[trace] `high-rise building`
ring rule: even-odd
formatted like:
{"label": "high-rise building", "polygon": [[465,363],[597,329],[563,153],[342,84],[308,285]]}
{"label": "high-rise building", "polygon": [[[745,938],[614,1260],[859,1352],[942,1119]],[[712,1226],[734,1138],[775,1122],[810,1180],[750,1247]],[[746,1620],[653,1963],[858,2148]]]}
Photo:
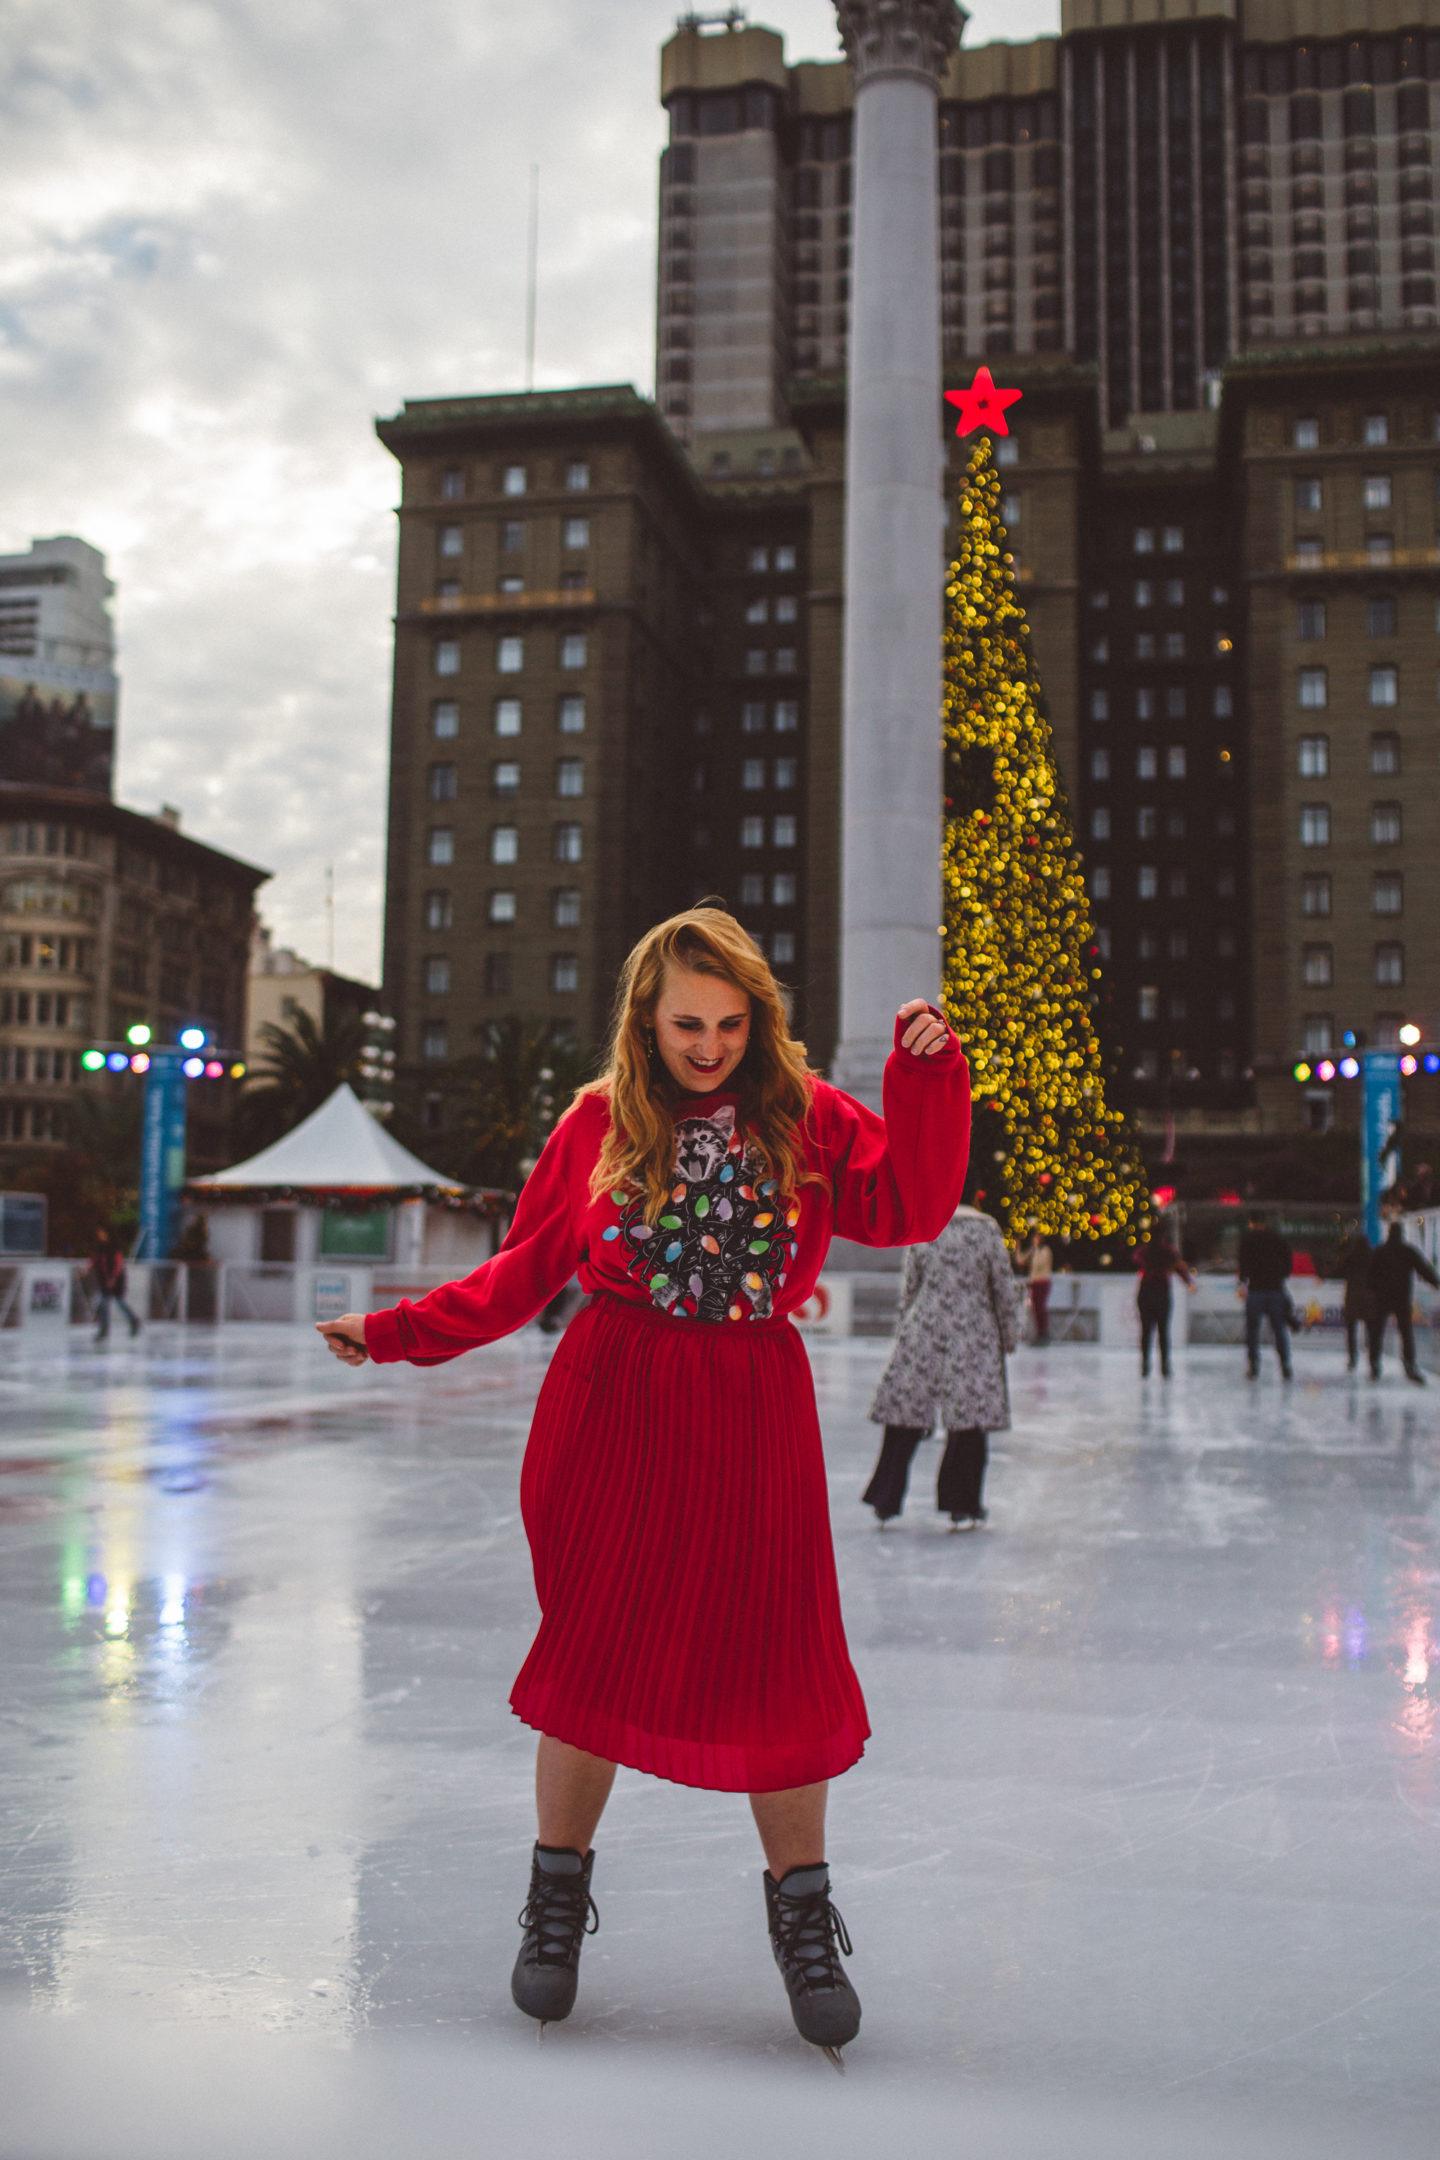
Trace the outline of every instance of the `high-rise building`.
{"label": "high-rise building", "polygon": [[0,779],[109,792],[112,788],[118,683],[115,668],[115,640],[108,604],[114,593],[102,553],[80,538],[62,536],[34,541],[25,554],[0,555]]}

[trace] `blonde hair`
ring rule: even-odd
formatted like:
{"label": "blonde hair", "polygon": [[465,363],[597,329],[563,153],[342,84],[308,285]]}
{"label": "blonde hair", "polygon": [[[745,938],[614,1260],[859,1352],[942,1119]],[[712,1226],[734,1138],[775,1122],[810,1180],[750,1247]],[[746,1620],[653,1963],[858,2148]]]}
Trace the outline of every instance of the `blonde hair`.
{"label": "blonde hair", "polygon": [[726,981],[749,998],[750,1036],[735,1077],[747,1139],[757,1149],[786,1201],[795,1199],[799,1185],[818,1176],[802,1167],[800,1136],[813,1099],[805,1047],[791,1035],[779,985],[757,943],[721,904],[710,901],[669,918],[646,933],[631,951],[621,970],[604,1072],[578,1092],[608,1097],[611,1123],[590,1181],[591,1201],[611,1187],[643,1193],[648,1214],[658,1212],[670,1193],[674,1172],[674,1115],[663,1090],[668,1076],[653,1043],[653,1020],[668,968],[674,967]]}

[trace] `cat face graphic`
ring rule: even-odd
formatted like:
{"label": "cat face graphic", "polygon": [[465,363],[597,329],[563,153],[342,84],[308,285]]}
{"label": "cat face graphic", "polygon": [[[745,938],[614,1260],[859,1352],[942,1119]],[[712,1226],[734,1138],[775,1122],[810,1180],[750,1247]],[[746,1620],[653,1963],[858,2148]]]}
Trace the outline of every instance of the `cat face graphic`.
{"label": "cat face graphic", "polygon": [[687,1183],[700,1184],[716,1174],[725,1160],[735,1128],[735,1110],[732,1104],[719,1108],[708,1117],[691,1117],[678,1121],[675,1128],[676,1148],[675,1166],[677,1175]]}

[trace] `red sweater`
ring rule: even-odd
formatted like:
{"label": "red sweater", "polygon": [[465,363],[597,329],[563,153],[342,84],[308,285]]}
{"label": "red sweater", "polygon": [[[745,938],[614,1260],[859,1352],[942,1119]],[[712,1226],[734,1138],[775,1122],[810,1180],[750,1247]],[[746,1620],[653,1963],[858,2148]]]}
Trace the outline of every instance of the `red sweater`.
{"label": "red sweater", "polygon": [[654,1221],[646,1221],[643,1201],[621,1190],[589,1199],[589,1179],[611,1121],[603,1095],[584,1095],[559,1121],[521,1194],[511,1227],[499,1251],[468,1277],[366,1317],[366,1347],[376,1362],[439,1363],[517,1329],[536,1316],[578,1271],[582,1285],[684,1318],[739,1321],[786,1316],[810,1298],[833,1235],[876,1247],[923,1243],[936,1237],[961,1200],[969,1148],[970,1077],[957,1037],[931,1058],[901,1050],[898,1020],[895,1047],[883,1074],[883,1118],[816,1075],[802,1138],[803,1168],[820,1173],[782,1210],[761,1162],[747,1147],[736,1094],[723,1090],[687,1099],[676,1117],[676,1170],[670,1200]]}

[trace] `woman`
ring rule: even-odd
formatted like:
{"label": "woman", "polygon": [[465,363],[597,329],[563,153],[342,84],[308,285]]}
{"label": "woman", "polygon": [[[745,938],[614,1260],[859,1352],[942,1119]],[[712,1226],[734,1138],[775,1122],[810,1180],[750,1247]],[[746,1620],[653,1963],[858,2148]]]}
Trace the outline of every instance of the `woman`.
{"label": "woman", "polygon": [[100,1344],[108,1339],[111,1303],[117,1305],[129,1324],[130,1339],[134,1339],[141,1330],[141,1322],[127,1301],[127,1267],[124,1255],[113,1239],[109,1230],[102,1226],[96,1230],[90,1265],[90,1275],[96,1302],[96,1324],[95,1341]]}
{"label": "woman", "polygon": [[838,1962],[850,1942],[832,1902],[823,1841],[828,1781],[858,1760],[869,1730],[841,1624],[814,1390],[803,1343],[787,1317],[811,1295],[832,1234],[879,1246],[933,1238],[960,1195],[968,1147],[969,1082],[959,1044],[934,1008],[915,998],[901,1007],[884,1079],[884,1119],[814,1075],[788,1029],[781,993],[757,945],[727,912],[709,905],[672,917],[642,938],[624,964],[606,1069],[561,1118],[524,1190],[503,1248],[471,1277],[388,1311],[321,1325],[343,1361],[437,1363],[524,1325],[576,1270],[590,1299],[563,1334],[541,1389],[522,1472],[521,1501],[543,1619],[510,1704],[538,1732],[538,1835],[512,1992],[518,2007],[542,2021],[567,2016],[575,1998],[582,1933],[593,1930],[592,1841],[619,1763],[687,1785],[748,1793],[768,1864],[764,1888],[773,1950],[802,2036],[838,2048],[859,2029],[859,2003]]}
{"label": "woman", "polygon": [[1141,1362],[1142,1378],[1150,1375],[1153,1342],[1158,1338],[1162,1378],[1171,1378],[1170,1322],[1172,1307],[1171,1277],[1179,1277],[1192,1290],[1195,1285],[1194,1273],[1171,1242],[1163,1224],[1142,1242],[1135,1255],[1140,1278],[1136,1301],[1141,1325]]}
{"label": "woman", "polygon": [[988,1517],[981,1500],[990,1432],[1010,1429],[1005,1357],[1017,1347],[1018,1331],[1011,1270],[1003,1237],[993,1218],[963,1204],[932,1244],[913,1247],[906,1253],[895,1347],[871,1407],[870,1420],[886,1427],[879,1460],[863,1500],[874,1509],[881,1525],[901,1514],[914,1450],[940,1418],[948,1432],[938,1477],[937,1506],[956,1530],[973,1530]]}
{"label": "woman", "polygon": [[1050,1339],[1048,1312],[1053,1280],[1054,1262],[1053,1249],[1036,1224],[1031,1223],[1027,1238],[1017,1250],[1016,1269],[1027,1282],[1036,1347],[1049,1347]]}

